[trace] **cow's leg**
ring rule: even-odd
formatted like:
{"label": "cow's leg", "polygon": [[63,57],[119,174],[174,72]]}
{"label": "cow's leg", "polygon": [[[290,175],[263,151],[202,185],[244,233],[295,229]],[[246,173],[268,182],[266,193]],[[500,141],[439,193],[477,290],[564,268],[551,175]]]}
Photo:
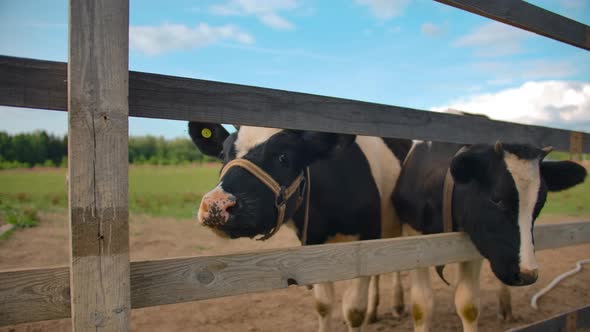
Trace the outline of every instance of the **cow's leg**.
{"label": "cow's leg", "polygon": [[361,277],[350,281],[350,285],[345,292],[343,298],[343,315],[348,326],[349,331],[361,331],[361,329],[366,317],[368,300],[368,291],[371,277]]}
{"label": "cow's leg", "polygon": [[500,320],[508,322],[513,321],[513,318],[511,302],[511,295],[510,288],[506,285],[498,280],[499,285],[498,294],[498,317]]}
{"label": "cow's leg", "polygon": [[411,310],[415,331],[430,331],[431,329],[434,303],[432,286],[431,283],[429,268],[422,268],[410,271],[411,279]]}
{"label": "cow's leg", "polygon": [[368,301],[368,307],[367,312],[366,323],[369,324],[373,323],[377,321],[377,316],[379,301],[379,274],[371,277],[369,286]]}
{"label": "cow's leg", "polygon": [[404,299],[403,287],[401,279],[401,272],[395,272],[392,274],[393,286],[393,300],[392,313],[393,317],[397,318],[401,318],[403,315],[405,310]]}
{"label": "cow's leg", "polygon": [[480,283],[479,279],[482,262],[482,259],[458,263],[457,283],[455,291],[455,306],[458,314],[462,322],[464,332],[473,332],[477,331],[478,320],[479,316],[479,305],[480,301],[479,297]]}
{"label": "cow's leg", "polygon": [[[410,293],[411,313],[415,331],[429,331],[432,323],[434,301],[429,268],[422,268],[410,271],[410,276],[411,284]],[[403,224],[403,236],[408,236],[421,235],[421,233],[415,230],[407,224]]]}
{"label": "cow's leg", "polygon": [[332,315],[332,311],[334,303],[334,287],[332,282],[324,282],[326,283],[315,284],[313,288],[315,300],[315,307],[319,322],[319,327],[318,331],[322,332],[326,332],[330,331],[330,326]]}

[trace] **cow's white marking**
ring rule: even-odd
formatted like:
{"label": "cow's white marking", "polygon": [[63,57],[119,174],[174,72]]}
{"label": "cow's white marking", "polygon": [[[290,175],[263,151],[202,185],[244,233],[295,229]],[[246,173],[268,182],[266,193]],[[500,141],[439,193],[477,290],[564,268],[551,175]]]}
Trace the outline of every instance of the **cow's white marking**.
{"label": "cow's white marking", "polygon": [[[410,288],[410,302],[411,306],[410,311],[413,320],[415,332],[430,331],[432,320],[434,303],[434,299],[430,276],[429,268],[422,268],[418,269],[410,270],[411,287]],[[403,224],[402,229],[403,236],[411,236],[422,235],[422,232],[415,229],[408,224]]]}
{"label": "cow's white marking", "polygon": [[424,143],[424,141],[420,140],[412,140],[412,145],[409,150],[403,162],[402,161],[402,165],[405,165],[406,162],[409,157],[410,157],[417,145]]}
{"label": "cow's white marking", "polygon": [[412,281],[410,291],[412,305],[411,310],[412,318],[414,322],[414,332],[426,332],[431,330],[434,304],[434,296],[430,276],[429,267],[411,270],[410,272],[411,280]]}
{"label": "cow's white marking", "polygon": [[365,319],[365,323],[371,323],[375,318],[376,320],[378,306],[379,302],[379,275],[375,275],[370,277],[370,281],[368,295],[368,302],[367,315]]}
{"label": "cow's white marking", "polygon": [[324,283],[314,284],[313,288],[316,305],[316,312],[318,316],[319,322],[319,332],[329,332],[330,330],[332,312],[334,301],[334,287],[332,282],[328,282]]}
{"label": "cow's white marking", "polygon": [[508,170],[512,176],[518,192],[519,200],[519,207],[518,222],[520,234],[520,247],[519,251],[520,259],[520,266],[521,270],[536,270],[538,266],[534,252],[534,248],[532,236],[532,225],[534,208],[537,201],[540,184],[539,159],[521,159],[517,156],[509,152],[505,151],[504,158]]}
{"label": "cow's white marking", "polygon": [[391,197],[401,170],[401,165],[399,161],[381,138],[366,136],[357,136],[356,142],[365,156],[369,164],[370,170],[380,196],[381,216],[381,237],[386,238],[400,236],[399,225],[396,225],[397,218],[391,201]]}
{"label": "cow's white marking", "polygon": [[408,224],[406,223],[402,225],[402,235],[405,236],[416,236],[424,234],[422,232],[415,229],[411,226]]}
{"label": "cow's white marking", "polygon": [[236,152],[236,158],[242,158],[246,154],[254,147],[266,141],[271,137],[280,132],[284,129],[261,127],[242,126],[238,132],[238,134],[234,144]]}
{"label": "cow's white marking", "polygon": [[456,311],[461,319],[464,332],[473,332],[477,331],[480,307],[480,273],[483,260],[479,259],[471,261],[463,262],[456,264],[457,268],[457,281],[454,299]]}
{"label": "cow's white marking", "polygon": [[336,235],[329,236],[325,242],[326,244],[333,243],[348,242],[359,241],[360,237],[359,235],[351,235],[339,233],[334,234]]}
{"label": "cow's white marking", "polygon": [[349,331],[360,331],[365,319],[367,310],[369,286],[371,277],[361,277],[349,281],[350,283],[343,296],[343,303],[342,307],[343,311],[343,315],[348,325]]}
{"label": "cow's white marking", "polygon": [[393,291],[393,298],[392,315],[396,318],[400,318],[405,310],[404,303],[404,295],[402,282],[401,277],[401,272],[394,272],[392,275],[393,287],[392,285]]}

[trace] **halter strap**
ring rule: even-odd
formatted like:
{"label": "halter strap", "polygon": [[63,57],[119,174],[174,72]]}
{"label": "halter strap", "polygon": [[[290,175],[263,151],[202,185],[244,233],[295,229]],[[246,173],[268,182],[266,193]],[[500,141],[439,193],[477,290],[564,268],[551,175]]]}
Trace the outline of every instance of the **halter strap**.
{"label": "halter strap", "polygon": [[307,167],[305,173],[306,171],[306,193],[304,217],[304,223],[302,235],[302,245],[306,245],[307,243],[307,236],[308,230],[309,216],[310,198],[311,184],[311,180],[310,169],[311,168]]}
{"label": "halter strap", "polygon": [[[230,168],[235,167],[241,167],[253,175],[271,190],[275,197],[275,206],[277,209],[277,219],[276,224],[270,233],[264,235],[258,240],[266,240],[276,233],[284,222],[287,202],[298,189],[302,182],[306,179],[306,193],[307,197],[304,224],[303,240],[305,245],[307,233],[308,214],[309,204],[309,187],[310,183],[309,172],[309,167],[306,171],[306,176],[302,173],[298,175],[288,187],[282,186],[265,171],[255,164],[248,160],[243,158],[237,158],[227,163],[220,172],[220,179],[222,179]],[[297,200],[296,207],[297,209],[304,200],[300,195]]]}
{"label": "halter strap", "polygon": [[[455,183],[450,170],[450,164],[446,172],[443,185],[442,213],[443,233],[453,232],[453,216],[452,212],[453,194]],[[439,265],[435,267],[437,273],[442,280],[448,285],[450,285],[448,281],[444,277],[443,272],[445,265]],[[463,145],[456,153],[454,157],[465,151],[467,148]]]}
{"label": "halter strap", "polygon": [[447,170],[444,181],[443,189],[442,214],[443,229],[443,233],[452,232],[453,230],[452,204],[452,199],[454,188],[454,180],[450,171],[450,166]]}
{"label": "halter strap", "polygon": [[[453,217],[452,210],[453,194],[455,183],[451,173],[450,164],[446,172],[444,181],[443,186],[443,202],[442,208],[443,229],[443,233],[453,232]],[[467,150],[467,146],[463,146],[456,152],[453,158],[457,156]]]}

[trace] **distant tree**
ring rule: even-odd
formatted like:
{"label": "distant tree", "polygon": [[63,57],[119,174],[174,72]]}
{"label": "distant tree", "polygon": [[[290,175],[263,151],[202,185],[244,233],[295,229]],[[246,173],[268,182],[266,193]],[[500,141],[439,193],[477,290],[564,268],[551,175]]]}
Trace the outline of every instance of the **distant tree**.
{"label": "distant tree", "polygon": [[[0,131],[0,162],[2,162],[2,168],[20,167],[44,166],[56,165],[62,167],[67,167],[67,136],[57,136],[48,134],[44,131],[37,131],[30,133],[11,135]],[[131,164],[172,165],[200,162],[211,159],[205,157],[193,144],[188,138],[179,138],[168,140],[162,137],[148,136],[129,137],[129,153],[128,157]]]}

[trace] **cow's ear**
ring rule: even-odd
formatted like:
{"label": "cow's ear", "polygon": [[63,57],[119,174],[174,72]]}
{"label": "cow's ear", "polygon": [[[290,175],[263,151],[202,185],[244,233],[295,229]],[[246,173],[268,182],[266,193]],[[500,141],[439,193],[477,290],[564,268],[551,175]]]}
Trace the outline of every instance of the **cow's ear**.
{"label": "cow's ear", "polygon": [[219,158],[223,148],[223,143],[229,134],[223,126],[219,124],[193,122],[189,122],[188,127],[189,134],[193,142],[202,153],[209,156]]}
{"label": "cow's ear", "polygon": [[333,154],[346,148],[354,142],[356,135],[329,133],[305,131],[300,134],[304,145],[304,150],[307,158],[307,162],[310,163],[326,158]]}
{"label": "cow's ear", "polygon": [[451,163],[450,170],[454,180],[458,183],[467,183],[473,180],[482,179],[486,173],[487,165],[486,165],[489,158],[486,153],[481,151],[467,150],[454,157]]}
{"label": "cow's ear", "polygon": [[558,191],[567,189],[583,182],[587,174],[586,168],[572,161],[543,161],[540,166],[541,175],[544,179],[549,191]]}

